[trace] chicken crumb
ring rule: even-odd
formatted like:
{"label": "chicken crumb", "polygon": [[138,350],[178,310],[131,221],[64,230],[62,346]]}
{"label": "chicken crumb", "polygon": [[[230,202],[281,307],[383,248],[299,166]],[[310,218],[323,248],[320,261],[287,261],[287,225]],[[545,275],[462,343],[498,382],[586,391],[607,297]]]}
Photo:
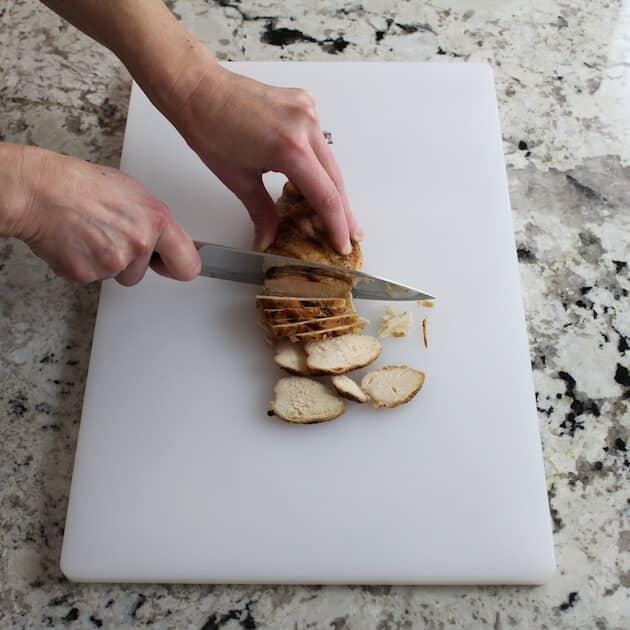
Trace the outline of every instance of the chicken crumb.
{"label": "chicken crumb", "polygon": [[378,334],[379,338],[390,337],[388,336],[398,337],[402,337],[407,335],[412,325],[413,321],[412,314],[407,311],[398,314],[394,309],[388,306],[386,307],[380,323]]}

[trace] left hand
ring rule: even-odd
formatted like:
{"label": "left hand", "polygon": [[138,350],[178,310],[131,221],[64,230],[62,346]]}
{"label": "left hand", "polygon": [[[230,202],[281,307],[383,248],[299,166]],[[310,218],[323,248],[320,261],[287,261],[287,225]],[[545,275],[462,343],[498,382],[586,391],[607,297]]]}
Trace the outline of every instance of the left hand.
{"label": "left hand", "polygon": [[268,171],[282,172],[298,187],[322,219],[334,247],[341,253],[349,253],[351,245],[350,239],[359,240],[364,236],[350,207],[339,167],[319,125],[314,98],[304,90],[270,86],[223,69],[204,48],[200,53],[198,72],[194,74],[195,81],[187,85],[185,80],[178,83],[177,107],[167,114],[183,136],[205,163],[243,202],[256,226],[255,247],[264,250],[274,239],[278,221],[274,204],[263,184],[262,174]]}

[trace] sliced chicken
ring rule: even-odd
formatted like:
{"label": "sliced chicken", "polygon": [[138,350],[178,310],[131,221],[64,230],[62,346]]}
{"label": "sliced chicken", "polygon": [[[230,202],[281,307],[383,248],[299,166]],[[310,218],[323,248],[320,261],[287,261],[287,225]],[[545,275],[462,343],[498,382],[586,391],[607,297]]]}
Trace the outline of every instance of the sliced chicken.
{"label": "sliced chicken", "polygon": [[258,317],[256,321],[256,325],[265,332],[266,336],[272,337],[270,329],[270,325],[262,318]]}
{"label": "sliced chicken", "polygon": [[290,337],[293,341],[305,342],[319,341],[359,332],[363,329],[368,322],[363,319],[359,319],[356,323],[344,326],[324,330],[308,332],[297,334]]}
{"label": "sliced chicken", "polygon": [[290,423],[309,424],[324,422],[332,420],[344,413],[345,407],[343,400],[321,383],[312,379],[298,376],[282,377],[277,383],[274,390],[275,398],[271,403],[271,407],[276,416]]}
{"label": "sliced chicken", "polygon": [[356,324],[363,320],[356,314],[343,315],[326,318],[318,318],[296,323],[271,324],[270,329],[273,335],[283,337],[290,337],[302,333],[324,331],[344,326]]}
{"label": "sliced chicken", "polygon": [[425,377],[424,373],[406,366],[388,366],[366,373],[361,382],[361,389],[371,398],[373,407],[385,407],[392,408],[410,401],[420,390],[424,382]]}
{"label": "sliced chicken", "polygon": [[290,268],[270,270],[265,278],[264,285],[266,292],[273,295],[278,295],[310,297],[334,297],[345,298],[351,291],[351,282],[341,279],[312,273],[308,276],[290,271]]}
{"label": "sliced chicken", "polygon": [[368,365],[377,359],[381,351],[381,344],[376,338],[361,334],[345,334],[336,338],[311,341],[304,346],[307,354],[307,365],[314,372],[332,374],[343,374],[352,370]]}
{"label": "sliced chicken", "polygon": [[310,317],[302,319],[297,319],[289,317],[287,318],[279,318],[275,320],[271,320],[267,319],[267,323],[271,326],[273,325],[296,324],[307,322],[313,320],[324,319],[322,318],[314,318]]}
{"label": "sliced chicken", "polygon": [[312,373],[306,363],[307,356],[302,344],[298,343],[293,343],[288,340],[280,340],[274,345],[275,353],[274,360],[277,365],[292,374],[306,376]]}
{"label": "sliced chicken", "polygon": [[323,318],[346,314],[348,309],[344,306],[340,307],[327,307],[322,306],[318,307],[310,307],[287,309],[263,309],[263,316],[271,323],[279,323],[283,321],[295,322],[304,321],[316,318]]}
{"label": "sliced chicken", "polygon": [[347,399],[360,403],[365,403],[370,399],[355,381],[346,375],[336,375],[331,378],[332,383],[338,394]]}
{"label": "sliced chicken", "polygon": [[257,295],[256,298],[257,305],[266,308],[288,308],[297,309],[307,307],[338,307],[343,308],[347,307],[346,299],[342,298],[334,297],[306,298],[298,296],[284,296],[262,295]]}

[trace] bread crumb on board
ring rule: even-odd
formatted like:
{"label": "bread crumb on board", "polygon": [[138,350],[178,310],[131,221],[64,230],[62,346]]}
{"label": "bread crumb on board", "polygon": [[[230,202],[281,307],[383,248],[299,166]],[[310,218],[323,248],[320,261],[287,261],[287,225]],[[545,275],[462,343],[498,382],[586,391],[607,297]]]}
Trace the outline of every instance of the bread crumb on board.
{"label": "bread crumb on board", "polygon": [[392,337],[402,337],[407,335],[413,323],[413,318],[411,312],[406,311],[398,314],[393,308],[387,306],[381,319],[378,334],[378,338]]}
{"label": "bread crumb on board", "polygon": [[427,318],[424,318],[422,322],[422,329],[423,341],[425,349],[429,348],[428,347],[427,326],[428,322]]}
{"label": "bread crumb on board", "polygon": [[422,300],[417,302],[417,305],[420,306],[427,308],[434,308],[435,304],[434,301],[430,300]]}

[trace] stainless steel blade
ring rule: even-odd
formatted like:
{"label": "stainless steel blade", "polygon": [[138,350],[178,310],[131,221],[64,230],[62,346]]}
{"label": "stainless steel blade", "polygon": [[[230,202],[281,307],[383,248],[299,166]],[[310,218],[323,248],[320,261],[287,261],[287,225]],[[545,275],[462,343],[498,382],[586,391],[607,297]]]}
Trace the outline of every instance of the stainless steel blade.
{"label": "stainless steel blade", "polygon": [[346,279],[352,283],[352,296],[358,299],[384,300],[389,301],[430,300],[435,298],[427,293],[389,280],[364,273],[327,265],[319,264],[293,258],[239,249],[216,244],[199,244],[199,252],[202,262],[202,275],[215,278],[244,283],[262,285],[267,271],[275,267],[291,267],[294,272],[306,275],[314,271],[333,277]]}

